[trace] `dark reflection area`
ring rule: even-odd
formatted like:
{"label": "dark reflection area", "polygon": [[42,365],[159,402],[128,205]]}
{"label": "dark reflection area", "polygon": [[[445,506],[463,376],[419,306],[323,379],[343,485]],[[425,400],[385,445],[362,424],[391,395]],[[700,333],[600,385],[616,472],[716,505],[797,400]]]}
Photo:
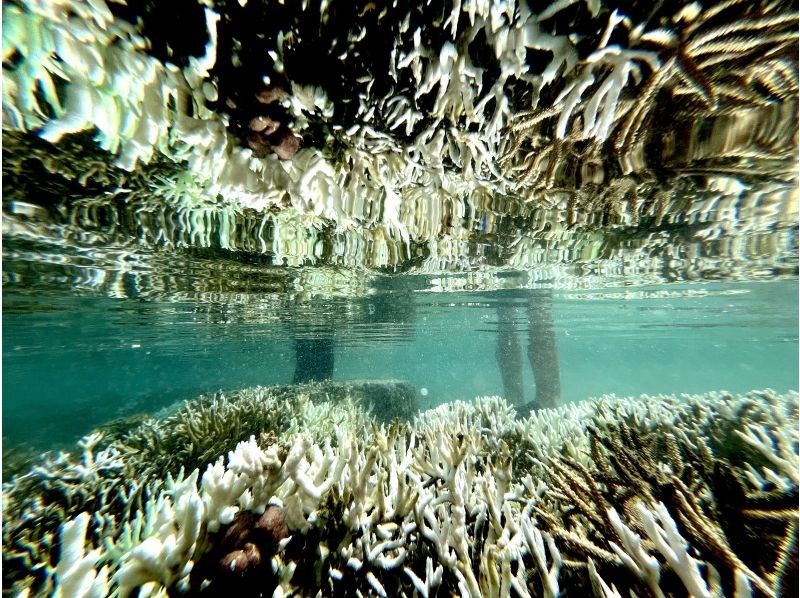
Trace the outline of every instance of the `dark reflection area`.
{"label": "dark reflection area", "polygon": [[295,340],[295,350],[296,364],[293,379],[293,384],[333,379],[334,363],[334,334],[327,332],[315,338],[299,338]]}
{"label": "dark reflection area", "polygon": [[366,296],[349,299],[300,296],[289,302],[282,311],[282,319],[294,335],[295,366],[292,383],[329,380],[334,378],[336,346],[340,344],[346,347],[357,345],[373,345],[388,341],[410,343],[414,341],[415,305],[412,287],[394,278],[389,278],[385,281],[378,281]]}
{"label": "dark reflection area", "polygon": [[[505,398],[517,408],[520,415],[525,415],[532,410],[556,407],[560,402],[560,376],[558,348],[554,331],[552,310],[553,298],[552,288],[539,290],[519,291],[508,297],[517,300],[513,303],[502,300],[496,304],[498,319],[496,356],[501,376]],[[517,331],[516,320],[520,312],[524,313],[528,324],[527,343],[527,357],[533,372],[535,383],[535,398],[525,402],[526,395],[523,380],[523,367],[522,350]]]}

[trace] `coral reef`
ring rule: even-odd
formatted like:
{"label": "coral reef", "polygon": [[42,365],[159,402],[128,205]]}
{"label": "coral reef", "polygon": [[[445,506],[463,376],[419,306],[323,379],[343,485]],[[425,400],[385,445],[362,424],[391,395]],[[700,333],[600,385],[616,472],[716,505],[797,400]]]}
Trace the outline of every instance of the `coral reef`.
{"label": "coral reef", "polygon": [[[658,4],[562,0],[545,5],[521,1],[274,2],[269,0],[189,0],[173,11],[152,0],[13,0],[3,4],[4,275],[12,284],[28,275],[18,264],[50,260],[48,276],[115,297],[193,297],[246,290],[260,313],[323,293],[366,296],[370,291],[359,268],[467,274],[434,279],[434,290],[497,288],[509,270],[525,271],[521,287],[568,279],[573,284],[736,277],[797,272],[797,13],[788,1],[715,0]],[[243,389],[200,398],[157,418],[115,424],[82,439],[76,452],[44,455],[26,472],[15,468],[3,486],[4,585],[9,592],[58,596],[271,595],[658,596],[796,596],[798,560],[798,395],[769,392],[598,399],[520,417],[499,397],[446,405],[418,415],[408,387],[321,384],[300,387]],[[181,261],[201,251],[206,255],[247,255],[236,271],[205,262],[187,282]],[[327,266],[275,276],[251,265]]]}
{"label": "coral reef", "polygon": [[[330,434],[334,424],[344,424],[358,428],[372,421],[347,393],[345,385],[314,383],[292,387],[252,388],[200,397],[157,417],[104,427],[83,439],[76,453],[44,454],[25,470],[18,465],[16,474],[4,486],[4,507],[17,515],[3,526],[4,562],[11,577],[19,562],[25,569],[34,570],[33,554],[54,548],[59,524],[83,511],[113,516],[122,521],[129,520],[162,485],[164,475],[178,475],[181,470],[201,467],[235,447],[241,439],[254,435],[267,444],[276,442],[306,429],[313,430],[314,438],[320,442]],[[116,524],[109,520],[107,524],[113,528]]]}
{"label": "coral reef", "polygon": [[[558,169],[567,168],[565,156],[572,157],[572,163],[601,164],[601,146],[609,139],[618,151],[623,172],[639,171],[648,161],[648,155],[674,154],[666,142],[654,148],[644,147],[652,141],[654,115],[664,103],[681,101],[691,115],[703,114],[713,120],[734,110],[738,117],[763,109],[770,111],[777,100],[797,94],[797,65],[795,61],[797,16],[778,4],[758,3],[747,6],[739,2],[720,2],[704,8],[698,4],[684,5],[674,14],[632,26],[628,16],[615,9],[593,51],[575,70],[554,102],[518,113],[510,128],[516,139],[504,158],[516,157],[525,143],[528,149],[520,165],[524,179],[547,188],[554,186]],[[742,137],[736,151],[720,149],[714,157],[720,160],[760,156],[780,159],[782,149],[792,145],[787,129],[776,135]],[[625,29],[626,44],[609,44],[618,27]],[[551,119],[556,122],[551,135],[542,124]],[[640,87],[635,93],[625,94],[628,85]],[[763,64],[753,60],[757,54],[768,57]],[[690,161],[703,155],[699,152]]]}
{"label": "coral reef", "polygon": [[[112,492],[96,508],[62,513],[59,543],[28,540],[28,561],[16,561],[16,578],[5,569],[6,580],[35,591],[117,592],[122,596],[189,592],[216,595],[300,594],[427,595],[444,592],[468,596],[517,594],[522,596],[660,594],[790,596],[797,578],[798,396],[761,391],[738,397],[728,394],[593,399],[517,419],[514,410],[498,397],[444,405],[405,423],[364,425],[364,417],[328,423],[329,436],[315,440],[302,427],[282,436],[238,438],[234,448],[192,471],[163,477],[135,506],[109,508]],[[134,459],[85,441],[82,468],[102,478],[112,465]],[[6,498],[5,516],[19,534],[25,514]],[[20,540],[9,532],[4,538],[6,559]],[[13,496],[25,477],[5,485],[6,497]],[[59,470],[62,478],[78,466]]]}
{"label": "coral reef", "polygon": [[[526,286],[546,281],[559,287],[611,286],[634,280],[643,284],[701,278],[737,280],[798,273],[795,228],[797,185],[769,181],[747,182],[736,176],[680,177],[665,184],[632,176],[572,192],[553,190],[542,196],[549,208],[482,193],[464,197],[439,215],[452,221],[451,227],[426,229],[410,246],[395,238],[364,229],[342,232],[282,211],[277,213],[208,206],[191,208],[154,201],[161,192],[139,186],[133,174],[124,185],[135,192],[110,203],[107,196],[40,205],[45,190],[27,198],[11,190],[4,205],[4,253],[11,275],[7,283],[24,288],[27,265],[33,263],[47,280],[70,280],[72,286],[117,297],[188,297],[202,301],[227,292],[230,300],[242,301],[259,289],[271,294],[286,288],[315,292],[327,287],[339,293],[365,294],[365,281],[398,271],[436,275],[443,285],[465,284],[469,288],[489,290],[507,284],[510,271],[519,272],[514,284]],[[19,191],[27,186],[4,169],[4,183]],[[309,266],[281,274],[260,265]],[[58,185],[50,197],[67,197],[76,192]],[[345,269],[370,269],[369,277]],[[589,214],[582,211],[581,204],[594,206]],[[191,262],[193,277],[184,276]],[[246,259],[233,260],[234,251]]]}
{"label": "coral reef", "polygon": [[105,441],[125,455],[131,455],[152,467],[153,473],[176,472],[181,468],[194,469],[235,448],[239,441],[254,435],[264,444],[305,430],[315,441],[321,442],[331,434],[333,425],[365,425],[370,412],[379,415],[378,422],[388,422],[394,419],[409,420],[416,412],[416,391],[409,383],[394,381],[322,381],[288,386],[256,387],[208,395],[186,403],[174,412],[159,418],[148,420],[115,438],[106,436]]}

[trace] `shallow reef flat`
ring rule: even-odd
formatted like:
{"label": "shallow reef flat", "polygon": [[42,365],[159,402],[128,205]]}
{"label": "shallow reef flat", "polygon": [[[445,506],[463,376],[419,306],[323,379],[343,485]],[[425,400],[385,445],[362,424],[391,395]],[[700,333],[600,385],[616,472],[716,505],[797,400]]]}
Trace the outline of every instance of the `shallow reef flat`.
{"label": "shallow reef flat", "polygon": [[602,397],[520,416],[500,397],[487,397],[444,405],[406,420],[380,424],[359,399],[319,391],[322,383],[295,387],[253,388],[203,397],[157,418],[116,426],[83,438],[76,454],[43,455],[28,473],[13,477],[3,488],[4,588],[28,595],[87,596],[247,595],[596,596],[792,596],[798,592],[798,393],[780,395],[768,390],[737,396],[725,392],[683,396]]}

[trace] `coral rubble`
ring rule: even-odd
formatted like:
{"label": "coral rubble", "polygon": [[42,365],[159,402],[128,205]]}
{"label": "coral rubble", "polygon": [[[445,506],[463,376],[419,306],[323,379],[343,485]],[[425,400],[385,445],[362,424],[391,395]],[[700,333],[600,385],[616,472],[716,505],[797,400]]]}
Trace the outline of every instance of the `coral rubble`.
{"label": "coral rubble", "polygon": [[[328,435],[308,436],[316,428],[264,422],[260,437],[240,428],[232,449],[207,458],[196,468],[161,477],[145,463],[156,456],[116,450],[116,441],[100,450],[96,436],[85,440],[80,464],[63,457],[5,485],[4,575],[20,589],[69,595],[194,593],[252,595],[430,595],[434,594],[547,596],[566,595],[749,595],[782,596],[796,592],[798,509],[798,395],[760,391],[737,397],[726,393],[620,399],[612,396],[536,412],[523,420],[499,397],[444,405],[406,423],[370,424],[366,414],[326,419]],[[61,526],[45,538],[26,535],[32,521],[44,516],[49,487],[56,490],[80,475],[82,485],[96,480],[105,493],[93,503],[68,502],[56,517]],[[170,422],[213,419],[220,406],[170,415]],[[37,477],[39,512],[23,505],[18,492]],[[150,481],[147,491],[130,501],[138,470]],[[128,480],[119,480],[115,467],[128,467]]]}

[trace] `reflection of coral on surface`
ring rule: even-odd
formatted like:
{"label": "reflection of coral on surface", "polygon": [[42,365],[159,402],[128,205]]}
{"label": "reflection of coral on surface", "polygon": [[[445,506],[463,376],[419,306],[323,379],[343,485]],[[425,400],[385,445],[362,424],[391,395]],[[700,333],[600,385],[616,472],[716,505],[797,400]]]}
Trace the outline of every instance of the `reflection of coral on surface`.
{"label": "reflection of coral on surface", "polygon": [[[46,562],[56,554],[54,543],[14,536],[7,525],[24,516],[15,490],[26,486],[25,476],[5,486],[5,580],[42,590],[83,583],[125,595],[137,588],[151,595],[165,591],[326,594],[339,592],[381,596],[446,593],[470,596],[515,594],[523,596],[589,595],[594,587],[597,596],[690,593],[697,596],[754,592],[769,596],[790,595],[797,576],[797,394],[777,395],[767,391],[737,397],[725,394],[633,399],[604,398],[537,412],[521,421],[507,404],[495,398],[446,405],[420,415],[411,423],[369,427],[349,419],[333,425],[333,439],[316,442],[302,433],[261,435],[269,444],[246,439],[203,470],[168,478],[138,493],[134,476],[121,488],[109,463],[137,469],[135,454],[124,458],[112,449],[96,450],[87,442],[82,468],[93,473],[105,500],[95,504],[91,527],[77,499],[61,512],[61,542],[61,554],[70,560],[52,569]],[[63,460],[27,474],[40,480],[40,488],[53,487],[78,468]],[[117,493],[134,501],[112,502]],[[39,489],[40,509],[49,497]]]}
{"label": "reflection of coral on surface", "polygon": [[[407,269],[435,273],[502,267],[536,269],[532,282],[597,273],[637,275],[643,279],[689,277],[699,268],[713,276],[738,276],[739,263],[757,272],[796,272],[795,215],[797,159],[797,36],[795,7],[784,1],[765,3],[723,2],[664,4],[642,11],[642,3],[556,2],[536,14],[523,2],[467,2],[399,3],[376,11],[371,3],[281,3],[264,0],[214,2],[214,10],[189,2],[178,12],[193,12],[193,52],[160,38],[150,16],[136,14],[148,0],[123,11],[118,3],[64,0],[55,11],[47,3],[25,2],[4,5],[3,126],[5,192],[29,203],[56,204],[82,241],[103,216],[156,246],[242,248],[285,266],[325,265]],[[749,221],[759,225],[758,238],[739,228]],[[740,203],[717,211],[710,203]],[[602,238],[590,233],[599,227],[610,233]],[[11,234],[26,230],[12,222]]]}
{"label": "reflection of coral on surface", "polygon": [[[406,242],[410,232],[400,215],[413,210],[412,189],[426,189],[426,195],[449,197],[485,189],[497,194],[515,193],[539,202],[542,189],[579,186],[665,166],[661,153],[669,155],[676,169],[702,160],[704,167],[728,168],[758,160],[777,162],[778,175],[793,176],[796,139],[792,133],[797,110],[797,15],[789,3],[716,2],[700,5],[614,8],[598,2],[555,2],[536,15],[525,2],[436,2],[432,5],[398,4],[377,12],[371,3],[322,3],[307,10],[268,1],[218,2],[193,23],[208,40],[200,56],[174,56],[174,64],[154,51],[148,18],[96,1],[68,0],[51,9],[36,1],[4,6],[3,129],[34,130],[54,144],[75,133],[93,131],[98,144],[126,171],[165,157],[192,179],[203,198],[261,210],[293,208],[308,216],[322,216],[340,227],[362,226],[365,221]],[[744,108],[761,126],[732,140],[723,129],[737,126],[723,117]],[[707,143],[706,128],[720,123],[712,144]]]}
{"label": "reflection of coral on surface", "polygon": [[[671,112],[668,120],[712,124],[712,117],[760,108],[763,119],[771,120],[769,113],[783,102],[796,114],[797,76],[797,14],[778,3],[721,2],[704,8],[697,4],[686,5],[670,17],[662,16],[634,26],[629,17],[615,10],[610,16],[596,49],[578,66],[566,74],[564,88],[552,102],[516,113],[509,130],[515,138],[500,162],[515,158],[513,170],[521,170],[521,181],[549,188],[555,184],[559,169],[566,169],[570,160],[579,161],[586,157],[597,162],[606,141],[611,141],[623,172],[629,173],[645,169],[648,161],[645,144],[653,144],[649,154],[673,153],[659,141],[662,135],[679,136],[681,127],[654,122],[654,115],[668,105]],[[741,139],[739,147],[716,152],[717,159],[754,158],[778,159],[796,143],[785,129],[781,139],[759,140],[751,132],[748,139]],[[682,158],[691,160],[700,157],[703,145],[690,137],[690,148]],[[627,37],[627,44],[609,44],[612,35]]]}
{"label": "reflection of coral on surface", "polygon": [[301,139],[292,133],[289,126],[286,122],[287,118],[284,110],[277,109],[275,105],[277,101],[287,96],[287,92],[278,86],[267,87],[256,95],[257,107],[253,109],[255,115],[247,124],[248,133],[246,139],[247,144],[253,152],[254,157],[263,158],[272,151],[281,159],[286,160],[291,159],[301,146]]}

